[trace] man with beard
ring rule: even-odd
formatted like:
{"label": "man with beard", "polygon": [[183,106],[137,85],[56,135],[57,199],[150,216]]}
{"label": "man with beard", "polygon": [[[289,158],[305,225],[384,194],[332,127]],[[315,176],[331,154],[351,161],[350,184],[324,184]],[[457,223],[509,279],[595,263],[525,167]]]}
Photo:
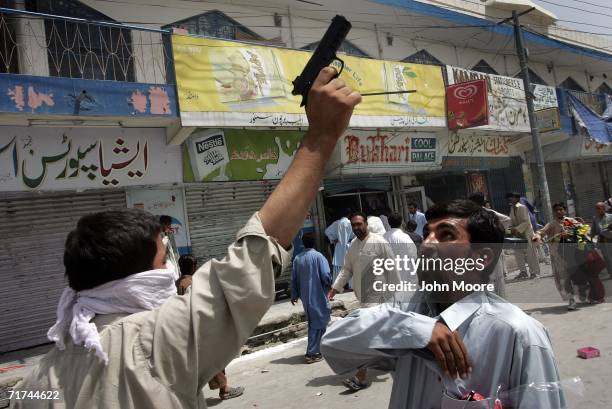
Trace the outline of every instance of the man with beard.
{"label": "man with beard", "polygon": [[[453,289],[459,284],[464,286],[487,283],[498,259],[505,231],[495,215],[473,202],[466,200],[456,200],[445,204],[436,205],[427,211],[426,237],[421,247],[425,266],[438,259],[454,261],[455,271],[441,269],[420,270],[419,277],[423,285],[449,286],[450,290],[433,292],[419,291],[408,306],[398,308],[387,304],[356,311],[330,327],[323,339],[322,352],[328,364],[338,374],[366,366],[373,367],[393,361],[394,374],[389,409],[413,409],[451,407],[446,405],[464,397],[470,390],[490,398],[496,398],[500,385],[503,392],[525,386],[515,393],[501,394],[503,407],[550,409],[565,408],[562,390],[552,388],[537,388],[541,385],[559,381],[559,375],[549,336],[542,325],[518,308],[490,292]],[[469,264],[483,267],[458,271],[460,266]],[[469,357],[475,357],[479,360],[472,363]],[[459,401],[454,407],[463,407]]]}
{"label": "man with beard", "polygon": [[[333,284],[328,296],[329,300],[333,300],[334,296],[343,290],[344,286],[352,277],[355,294],[362,307],[368,306],[369,303],[384,302],[380,294],[372,293],[370,288],[363,284],[369,282],[373,279],[372,263],[374,259],[392,259],[393,255],[388,242],[380,235],[369,232],[367,216],[361,212],[355,212],[350,219],[353,232],[356,237],[351,243],[345,258],[344,266],[338,277]],[[354,377],[345,380],[344,384],[349,388],[355,391],[368,387],[367,369],[364,367],[359,369]]]}

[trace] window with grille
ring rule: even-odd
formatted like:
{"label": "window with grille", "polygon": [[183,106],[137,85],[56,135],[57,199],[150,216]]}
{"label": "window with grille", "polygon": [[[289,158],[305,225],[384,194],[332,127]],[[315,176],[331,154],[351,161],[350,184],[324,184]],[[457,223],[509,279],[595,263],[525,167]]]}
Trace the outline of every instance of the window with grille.
{"label": "window with grille", "polygon": [[164,29],[179,28],[187,30],[189,34],[227,39],[232,40],[252,40],[263,41],[265,39],[219,10],[214,10],[202,14],[172,23],[164,27]]}
{"label": "window with grille", "polygon": [[489,74],[498,75],[499,75],[497,71],[493,68],[483,59],[471,68],[471,70]]}
{"label": "window with grille", "polygon": [[[131,34],[130,30],[121,28],[100,26],[93,23],[77,23],[56,19],[45,19],[45,29],[49,66],[50,76],[104,80],[127,81],[133,82],[135,79],[133,63],[133,51]],[[76,0],[26,0],[26,10],[68,17],[72,17],[95,21],[114,22],[111,18]]]}
{"label": "window with grille", "polygon": [[[351,55],[362,57],[371,58],[370,56],[348,40],[344,40],[340,47],[338,51]],[[307,50],[315,50],[319,43],[320,42],[317,42],[306,45],[300,49]]]}
{"label": "window with grille", "polygon": [[[19,17],[10,14],[0,13],[0,73],[19,73],[18,54],[18,45],[16,41],[16,37],[15,28]],[[0,2],[1,7],[7,6],[3,2]]]}
{"label": "window with grille", "polygon": [[443,66],[446,65],[443,63],[427,51],[423,49],[413,54],[402,60],[402,62],[406,62],[420,64],[425,64]]}
{"label": "window with grille", "polygon": [[[548,85],[540,76],[531,69],[529,68],[528,70],[531,84],[535,84],[544,85]],[[523,79],[523,74],[521,70],[515,77],[515,78],[519,78]]]}

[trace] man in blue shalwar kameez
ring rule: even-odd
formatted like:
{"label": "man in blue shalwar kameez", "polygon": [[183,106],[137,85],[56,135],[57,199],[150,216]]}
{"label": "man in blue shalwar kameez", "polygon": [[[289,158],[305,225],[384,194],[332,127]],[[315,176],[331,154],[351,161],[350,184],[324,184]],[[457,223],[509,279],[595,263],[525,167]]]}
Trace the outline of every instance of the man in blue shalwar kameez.
{"label": "man in blue shalwar kameez", "polygon": [[306,357],[306,363],[314,363],[322,360],[320,349],[321,338],[325,332],[330,319],[331,309],[326,295],[331,283],[331,275],[329,265],[325,257],[313,248],[315,244],[314,234],[308,233],[303,236],[302,240],[305,250],[294,258],[291,283],[291,301],[294,306],[298,298],[301,299],[308,323],[308,343]]}

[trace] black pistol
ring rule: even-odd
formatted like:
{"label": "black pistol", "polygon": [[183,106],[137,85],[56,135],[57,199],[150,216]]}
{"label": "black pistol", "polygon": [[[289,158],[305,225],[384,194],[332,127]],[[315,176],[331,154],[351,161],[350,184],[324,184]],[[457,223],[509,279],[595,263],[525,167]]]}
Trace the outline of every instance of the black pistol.
{"label": "black pistol", "polygon": [[293,82],[294,88],[292,92],[293,95],[302,95],[302,101],[300,106],[305,106],[307,103],[307,96],[314,81],[323,67],[329,66],[332,61],[336,60],[341,63],[341,68],[338,75],[341,73],[345,63],[337,57],[336,53],[352,27],[350,22],[344,17],[336,14],[324,35],[310,59],[302,72]]}

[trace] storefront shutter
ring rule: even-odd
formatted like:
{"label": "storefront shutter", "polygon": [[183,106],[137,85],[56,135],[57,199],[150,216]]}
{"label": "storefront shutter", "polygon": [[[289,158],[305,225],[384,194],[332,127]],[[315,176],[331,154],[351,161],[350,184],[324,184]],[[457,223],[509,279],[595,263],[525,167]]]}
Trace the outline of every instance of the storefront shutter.
{"label": "storefront shutter", "polygon": [[115,208],[126,208],[126,202],[124,190],[105,190],[80,193],[4,194],[0,200],[0,238],[0,283],[0,352],[4,352],[47,343],[46,332],[56,319],[56,307],[62,291],[66,284],[64,274],[63,257],[65,241],[68,234],[75,226],[80,217],[89,213]]}
{"label": "storefront shutter", "polygon": [[595,212],[594,206],[598,202],[604,200],[605,196],[603,183],[598,162],[577,162],[572,164],[572,174],[574,187],[576,194],[576,215],[584,219],[585,221],[590,222]]}
{"label": "storefront shutter", "polygon": [[245,224],[254,212],[258,211],[277,185],[279,181],[258,182],[202,183],[186,185],[186,201],[192,250],[200,265],[212,258],[222,259],[226,254],[228,246],[235,240],[236,234]]}

